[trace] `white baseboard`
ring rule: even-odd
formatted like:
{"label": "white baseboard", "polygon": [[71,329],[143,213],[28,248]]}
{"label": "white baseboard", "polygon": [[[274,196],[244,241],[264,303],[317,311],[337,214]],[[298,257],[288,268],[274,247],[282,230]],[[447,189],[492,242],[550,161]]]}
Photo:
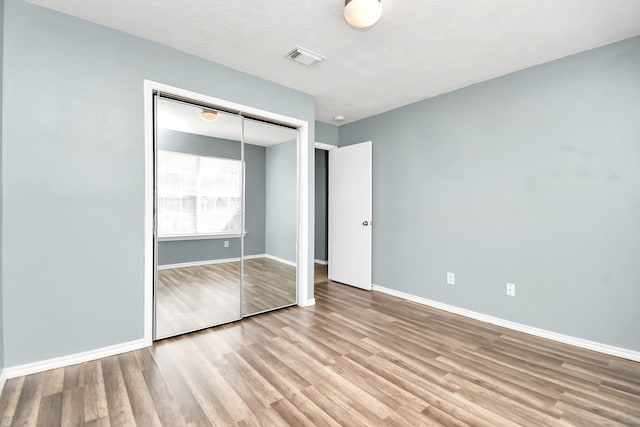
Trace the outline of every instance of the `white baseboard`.
{"label": "white baseboard", "polygon": [[328,265],[328,261],[316,259],[313,261],[317,264],[326,265]]}
{"label": "white baseboard", "polygon": [[[234,258],[218,259],[189,262],[170,264],[158,265],[158,270],[162,270],[171,269],[191,267],[224,263],[235,262],[241,261],[239,256]],[[265,254],[258,254],[256,255],[245,255],[244,258],[245,259],[265,258]]]}
{"label": "white baseboard", "polygon": [[278,262],[286,264],[292,266],[296,267],[297,266],[296,262],[287,260],[282,258],[277,257],[269,254],[264,254],[264,257]]}
{"label": "white baseboard", "polygon": [[6,374],[6,370],[4,369],[3,368],[1,372],[0,370],[0,393],[2,392],[7,379]]}
{"label": "white baseboard", "polygon": [[242,258],[247,259],[255,259],[267,257],[266,256],[265,254],[256,254],[254,255],[246,255]]}
{"label": "white baseboard", "polygon": [[305,301],[298,303],[298,306],[303,307],[307,307],[312,306],[316,304],[315,298],[312,298]]}
{"label": "white baseboard", "polygon": [[[163,270],[181,268],[200,266],[234,262],[240,261],[239,257],[232,258],[218,259],[189,262],[170,264],[158,265],[158,270]],[[246,255],[242,258],[247,259],[251,259],[266,258],[289,265],[294,266],[298,265],[295,262],[291,261],[271,255],[267,254],[257,254],[255,255]]]}
{"label": "white baseboard", "polygon": [[143,338],[142,339],[123,343],[88,351],[31,363],[5,368],[2,374],[4,378],[9,379],[41,372],[95,360],[131,351],[137,350],[146,346]]}
{"label": "white baseboard", "polygon": [[381,286],[373,285],[373,290],[435,308],[481,321],[521,332],[578,347],[602,353],[635,361],[640,362],[640,352],[610,345],[574,337],[554,332],[533,327],[469,310],[439,302]]}

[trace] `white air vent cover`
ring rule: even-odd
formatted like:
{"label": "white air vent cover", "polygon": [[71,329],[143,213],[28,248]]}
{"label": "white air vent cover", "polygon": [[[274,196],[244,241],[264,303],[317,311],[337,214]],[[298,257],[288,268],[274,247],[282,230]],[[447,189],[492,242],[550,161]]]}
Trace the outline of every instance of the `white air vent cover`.
{"label": "white air vent cover", "polygon": [[295,49],[288,53],[288,58],[296,62],[309,66],[321,62],[326,58],[303,47],[297,46]]}

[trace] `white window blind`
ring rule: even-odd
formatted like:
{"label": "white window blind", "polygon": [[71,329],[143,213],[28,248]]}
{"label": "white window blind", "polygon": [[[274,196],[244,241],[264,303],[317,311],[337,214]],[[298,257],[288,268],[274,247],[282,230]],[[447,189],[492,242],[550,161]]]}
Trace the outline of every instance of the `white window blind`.
{"label": "white window blind", "polygon": [[241,233],[241,176],[242,170],[240,161],[159,150],[158,155],[158,185],[157,189],[158,207],[158,236],[174,236],[225,233]]}

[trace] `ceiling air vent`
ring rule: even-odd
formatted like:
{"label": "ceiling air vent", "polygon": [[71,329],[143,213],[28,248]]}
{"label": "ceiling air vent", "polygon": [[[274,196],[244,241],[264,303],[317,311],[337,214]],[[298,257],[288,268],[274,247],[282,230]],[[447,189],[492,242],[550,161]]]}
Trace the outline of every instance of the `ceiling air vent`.
{"label": "ceiling air vent", "polygon": [[288,53],[288,58],[303,65],[310,66],[323,61],[326,58],[305,48],[298,46],[295,49]]}

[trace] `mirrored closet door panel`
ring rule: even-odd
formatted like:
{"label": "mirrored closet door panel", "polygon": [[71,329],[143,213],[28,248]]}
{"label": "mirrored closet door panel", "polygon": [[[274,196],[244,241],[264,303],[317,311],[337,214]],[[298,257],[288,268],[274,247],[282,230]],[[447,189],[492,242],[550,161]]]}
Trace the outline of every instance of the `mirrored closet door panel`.
{"label": "mirrored closet door panel", "polygon": [[157,242],[156,259],[158,264],[155,289],[155,340],[224,323],[241,318],[241,275],[242,201],[243,173],[241,135],[243,122],[240,116],[204,108],[179,101],[160,98],[156,100],[156,224]]}
{"label": "mirrored closet door panel", "polygon": [[244,118],[245,196],[245,228],[243,264],[243,293],[242,314],[245,316],[296,304],[296,273],[297,255],[296,250],[297,228],[297,130],[277,125]]}

